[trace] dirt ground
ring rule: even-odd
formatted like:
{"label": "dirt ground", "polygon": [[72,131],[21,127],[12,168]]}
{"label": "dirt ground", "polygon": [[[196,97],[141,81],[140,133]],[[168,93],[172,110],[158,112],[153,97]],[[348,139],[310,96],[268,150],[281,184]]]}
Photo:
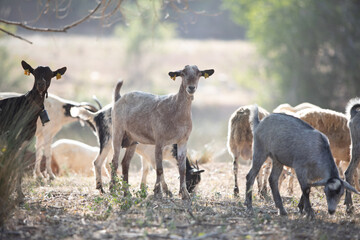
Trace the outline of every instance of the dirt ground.
{"label": "dirt ground", "polygon": [[[130,177],[132,195],[128,197],[109,193],[107,184],[105,185],[107,192],[101,196],[95,188],[95,177],[83,177],[75,175],[60,177],[50,183],[43,182],[39,184],[33,178],[27,178],[24,185],[26,200],[11,216],[5,227],[0,234],[0,239],[343,239],[360,239],[360,198],[355,195],[355,214],[351,215],[346,214],[342,199],[334,216],[330,216],[327,212],[326,200],[321,188],[312,190],[311,199],[312,205],[316,213],[316,218],[311,220],[298,213],[296,206],[300,196],[299,186],[295,184],[295,195],[289,195],[286,190],[287,181],[285,181],[281,192],[288,217],[279,216],[273,202],[272,197],[267,201],[260,198],[255,187],[254,206],[254,214],[249,214],[243,204],[244,198],[245,176],[250,166],[240,165],[240,199],[233,198],[233,185],[232,162],[211,162],[201,166],[204,172],[196,194],[192,195],[191,201],[182,201],[178,195],[179,184],[178,173],[176,167],[169,167],[165,169],[165,178],[174,196],[170,197],[163,196],[161,200],[154,199],[152,194],[155,178],[155,170],[150,173],[148,179],[148,196],[144,197],[139,189],[140,171],[132,171]],[[103,182],[108,183],[108,177]]]}

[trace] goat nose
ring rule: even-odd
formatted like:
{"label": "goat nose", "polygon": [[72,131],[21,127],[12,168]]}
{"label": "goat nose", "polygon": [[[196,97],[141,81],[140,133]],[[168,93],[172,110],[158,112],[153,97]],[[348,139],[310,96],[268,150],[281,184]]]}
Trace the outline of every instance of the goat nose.
{"label": "goat nose", "polygon": [[329,209],[328,210],[329,214],[332,215],[335,213],[335,210]]}
{"label": "goat nose", "polygon": [[194,91],[195,90],[195,86],[189,86],[189,90]]}

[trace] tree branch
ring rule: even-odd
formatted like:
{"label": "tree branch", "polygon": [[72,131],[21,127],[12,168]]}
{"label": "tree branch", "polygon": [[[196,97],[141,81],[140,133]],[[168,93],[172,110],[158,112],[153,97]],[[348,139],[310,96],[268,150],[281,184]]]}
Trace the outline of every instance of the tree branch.
{"label": "tree branch", "polygon": [[10,32],[5,30],[6,29],[0,28],[0,32],[1,31],[13,37],[17,38],[26,42],[30,44],[34,44],[32,42],[26,39],[21,37],[21,36],[16,35]]}
{"label": "tree branch", "polygon": [[67,30],[76,26],[82,23],[88,19],[99,9],[101,5],[105,0],[101,0],[95,8],[89,12],[90,13],[83,18],[68,25],[67,25],[62,28],[43,28],[28,26],[26,22],[19,22],[9,21],[4,19],[0,19],[0,22],[10,25],[13,25],[21,27],[28,30],[40,32],[67,32]]}

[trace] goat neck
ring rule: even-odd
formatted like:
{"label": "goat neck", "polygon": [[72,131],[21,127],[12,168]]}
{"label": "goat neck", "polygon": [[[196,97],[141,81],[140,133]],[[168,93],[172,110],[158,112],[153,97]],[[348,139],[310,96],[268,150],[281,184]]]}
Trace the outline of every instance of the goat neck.
{"label": "goat neck", "polygon": [[38,110],[43,110],[44,108],[45,92],[43,93],[39,93],[34,85],[33,89],[26,93],[25,96],[30,99],[27,101],[32,105],[40,109]]}
{"label": "goat neck", "polygon": [[191,104],[193,99],[193,95],[189,95],[186,91],[185,87],[182,85],[181,85],[178,93],[174,96],[176,104],[174,105],[177,109],[178,111],[176,112],[181,113],[181,116],[183,116],[187,118],[190,117],[191,119]]}

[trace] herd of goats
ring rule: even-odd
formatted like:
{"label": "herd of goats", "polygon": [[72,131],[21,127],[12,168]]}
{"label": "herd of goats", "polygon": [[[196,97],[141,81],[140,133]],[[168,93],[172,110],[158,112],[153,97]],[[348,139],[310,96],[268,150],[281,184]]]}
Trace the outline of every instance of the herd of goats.
{"label": "herd of goats", "polygon": [[[127,149],[121,162],[123,181],[128,181],[130,163],[136,151],[142,158],[142,171],[141,188],[146,187],[146,180],[150,167],[156,169],[156,181],[154,189],[154,196],[160,198],[163,192],[169,196],[173,196],[165,181],[163,171],[163,159],[170,159],[178,164],[180,179],[180,194],[183,200],[190,200],[190,194],[200,181],[200,174],[204,171],[187,158],[187,143],[192,129],[191,106],[200,77],[208,78],[214,73],[214,69],[200,70],[195,66],[186,66],[181,70],[168,73],[175,82],[176,77],[181,77],[182,81],[178,93],[160,96],[138,91],[120,95],[122,80],[116,84],[113,95],[113,102],[103,107],[98,101],[98,107],[88,103],[79,103],[63,99],[48,93],[48,89],[53,78],[59,79],[66,71],[66,67],[53,71],[48,67],[39,66],[35,70],[23,60],[21,63],[26,75],[32,74],[35,79],[33,88],[24,95],[8,92],[0,93],[0,145],[2,151],[10,146],[14,149],[25,149],[32,138],[36,135],[36,146],[34,173],[38,176],[54,178],[59,169],[56,164],[65,157],[75,164],[83,159],[95,159],[93,163],[96,180],[96,188],[103,193],[102,177],[107,156],[112,156],[110,191],[116,186],[117,172],[121,148]],[[351,99],[346,108],[346,115],[335,111],[324,109],[309,103],[304,103],[294,107],[287,104],[280,104],[271,114],[257,105],[242,106],[234,112],[230,118],[228,128],[228,149],[234,160],[235,197],[239,194],[238,181],[237,177],[239,157],[252,160],[251,168],[246,177],[245,206],[252,212],[252,188],[256,177],[259,194],[264,195],[267,191],[267,179],[270,186],[275,204],[281,215],[287,215],[279,192],[279,188],[286,175],[290,175],[288,191],[292,193],[293,178],[297,177],[302,193],[298,206],[301,213],[305,213],[311,218],[315,216],[309,200],[310,188],[314,186],[323,186],[327,202],[329,214],[334,214],[341,197],[346,191],[345,202],[348,212],[354,212],[351,192],[359,194],[360,189],[357,169],[360,157],[360,98]],[[92,128],[100,146],[92,148],[77,141],[61,140],[52,145],[53,138],[64,125],[78,120]],[[23,201],[24,197],[21,187],[22,174],[19,174],[16,188],[19,201]],[[41,169],[41,162],[45,158],[45,169]]]}

